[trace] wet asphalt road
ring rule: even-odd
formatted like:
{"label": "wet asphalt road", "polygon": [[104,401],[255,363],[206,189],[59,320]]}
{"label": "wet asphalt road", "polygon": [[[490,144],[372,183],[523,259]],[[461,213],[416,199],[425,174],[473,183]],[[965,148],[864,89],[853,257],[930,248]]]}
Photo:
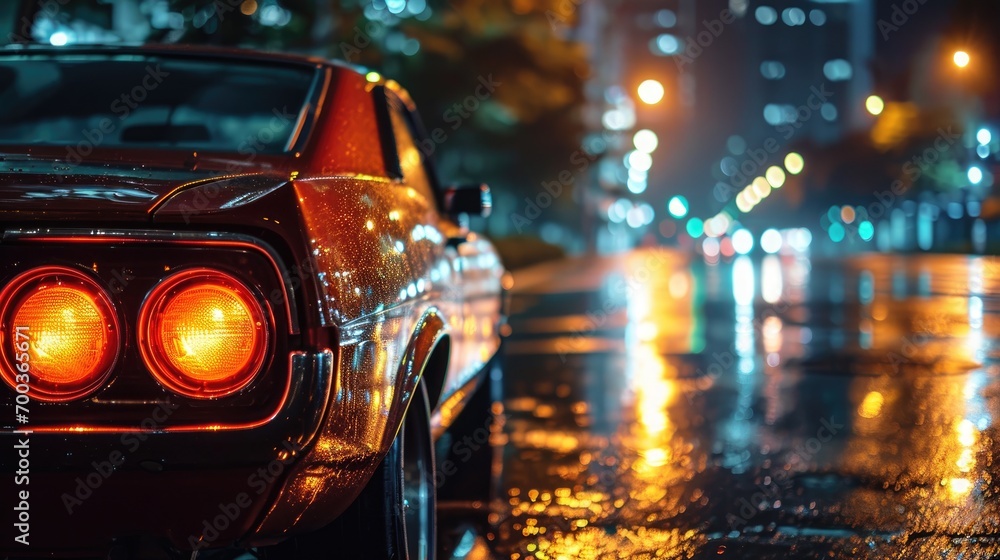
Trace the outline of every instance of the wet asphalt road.
{"label": "wet asphalt road", "polygon": [[862,256],[839,262],[817,262],[783,255],[709,266],[666,251],[643,251],[617,257],[568,261],[516,273],[509,333],[502,362],[503,414],[494,431],[494,499],[485,530],[461,543],[459,558],[988,558],[1000,555],[1000,524],[994,419],[1000,410],[996,339],[1000,328],[1000,263],[989,258]]}

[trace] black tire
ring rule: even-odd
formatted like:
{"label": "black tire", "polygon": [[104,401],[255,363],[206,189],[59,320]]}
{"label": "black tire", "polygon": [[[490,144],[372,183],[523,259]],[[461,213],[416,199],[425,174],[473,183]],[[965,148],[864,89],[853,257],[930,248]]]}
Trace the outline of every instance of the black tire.
{"label": "black tire", "polygon": [[434,444],[431,430],[429,401],[424,384],[420,383],[417,389],[417,393],[404,422],[401,432],[404,436],[401,443],[403,459],[402,471],[403,513],[403,534],[406,542],[407,560],[431,560],[435,554],[437,527],[437,498],[434,478],[435,470]]}
{"label": "black tire", "polygon": [[362,493],[349,509],[329,526],[313,534],[300,537],[277,546],[266,558],[294,558],[298,560],[323,559],[428,560],[434,557],[436,542],[436,491],[434,483],[434,448],[430,425],[430,414],[427,393],[422,382],[415,391],[399,432],[385,458]]}

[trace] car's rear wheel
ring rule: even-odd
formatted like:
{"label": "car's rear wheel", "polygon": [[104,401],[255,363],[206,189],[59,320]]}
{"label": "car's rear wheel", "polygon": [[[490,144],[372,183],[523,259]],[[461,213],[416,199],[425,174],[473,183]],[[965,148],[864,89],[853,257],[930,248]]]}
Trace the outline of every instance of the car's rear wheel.
{"label": "car's rear wheel", "polygon": [[327,559],[427,560],[434,556],[436,533],[436,489],[434,483],[434,449],[431,432],[428,399],[424,385],[420,382],[415,391],[399,432],[384,460],[362,493],[349,509],[329,526],[316,533],[299,537],[270,551],[266,558]]}

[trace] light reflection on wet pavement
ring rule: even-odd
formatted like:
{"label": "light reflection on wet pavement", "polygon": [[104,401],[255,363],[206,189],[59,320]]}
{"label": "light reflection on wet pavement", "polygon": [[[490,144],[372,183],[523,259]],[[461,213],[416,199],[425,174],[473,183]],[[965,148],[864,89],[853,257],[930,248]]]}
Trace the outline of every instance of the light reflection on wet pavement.
{"label": "light reflection on wet pavement", "polygon": [[615,258],[568,261],[515,275],[510,336],[505,340],[503,430],[495,436],[497,498],[490,508],[489,550],[497,558],[986,558],[1000,554],[1000,515],[992,475],[998,390],[995,336],[1000,328],[998,290],[1000,271],[989,258],[861,256],[845,262],[812,262],[783,255],[705,267],[664,251],[645,251]]}

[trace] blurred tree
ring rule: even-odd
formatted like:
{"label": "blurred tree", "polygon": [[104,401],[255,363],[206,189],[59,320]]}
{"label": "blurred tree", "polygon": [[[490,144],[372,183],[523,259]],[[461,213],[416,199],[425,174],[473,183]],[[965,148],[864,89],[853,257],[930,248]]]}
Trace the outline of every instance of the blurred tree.
{"label": "blurred tree", "polygon": [[214,0],[168,0],[156,6],[148,2],[139,2],[150,7],[150,15],[164,11],[169,14],[180,14],[181,18],[173,16],[173,20],[185,22],[183,26],[173,25],[156,30],[147,40],[154,42],[180,42],[184,43],[250,47],[271,50],[302,51],[310,49],[310,33],[316,10],[316,0]]}

